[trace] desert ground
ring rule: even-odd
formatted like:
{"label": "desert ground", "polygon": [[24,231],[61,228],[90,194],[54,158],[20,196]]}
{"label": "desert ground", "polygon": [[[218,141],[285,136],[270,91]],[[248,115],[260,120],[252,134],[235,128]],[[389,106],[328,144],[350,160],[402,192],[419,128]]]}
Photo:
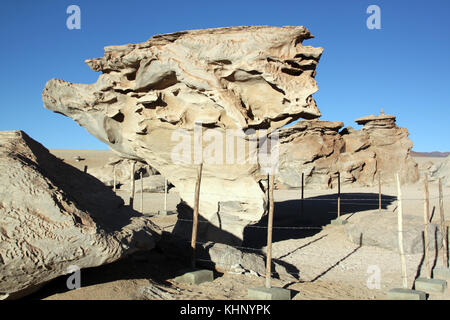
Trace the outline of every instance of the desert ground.
{"label": "desert ground", "polygon": [[[299,190],[275,190],[275,206],[272,257],[288,265],[293,276],[272,279],[272,285],[293,290],[293,300],[324,299],[385,299],[387,291],[402,285],[400,257],[398,252],[377,247],[354,244],[348,239],[342,226],[329,225],[330,220],[336,217],[336,190],[310,190],[306,185],[304,207],[301,211]],[[159,249],[148,252],[140,252],[114,263],[81,271],[81,288],[74,290],[66,289],[66,277],[57,278],[26,299],[60,300],[65,299],[184,299],[192,300],[203,299],[239,300],[247,298],[247,289],[265,284],[264,277],[250,273],[240,274],[215,272],[215,281],[198,285],[179,284],[172,280],[186,266],[176,258],[164,255]],[[344,186],[342,190],[343,200],[341,210],[344,218],[350,221],[355,213],[378,212],[378,188],[357,188]],[[87,150],[59,150],[49,150],[56,156],[81,170],[103,166],[113,154],[109,151]],[[163,209],[164,193],[144,193],[143,214],[165,231],[170,232],[177,221],[177,215],[159,216],[158,211]],[[423,217],[423,188],[421,183],[403,186],[403,213]],[[244,240],[244,250],[265,252],[266,243],[266,228],[249,228]],[[406,255],[408,284],[411,288],[414,278],[424,274],[423,253]],[[432,182],[430,186],[430,207],[434,213],[432,222],[439,223],[438,185]],[[397,215],[397,200],[383,202],[382,215]],[[383,199],[391,199],[397,195],[396,186],[382,186]],[[180,198],[176,192],[169,192],[168,197],[168,210],[175,210]],[[368,284],[374,265],[380,272],[380,287]],[[443,253],[440,249],[438,253],[431,252],[432,265],[441,266]],[[448,220],[450,204],[450,188],[446,187],[444,191],[444,207],[447,211]],[[437,164],[445,158],[415,157],[418,163],[431,161]],[[450,299],[450,292],[429,295],[430,300]],[[128,203],[128,192],[118,190],[118,194]],[[134,209],[140,211],[140,194],[134,202]],[[259,223],[262,227],[268,221],[264,219]],[[78,156],[84,160],[76,161]],[[297,227],[313,227],[303,229]],[[146,290],[150,286],[153,290]]]}

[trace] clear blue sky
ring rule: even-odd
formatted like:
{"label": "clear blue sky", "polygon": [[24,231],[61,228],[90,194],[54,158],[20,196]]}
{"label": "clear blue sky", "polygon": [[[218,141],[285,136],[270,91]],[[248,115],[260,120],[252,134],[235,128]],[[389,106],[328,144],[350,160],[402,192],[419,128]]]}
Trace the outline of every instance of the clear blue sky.
{"label": "clear blue sky", "polygon": [[[57,78],[80,83],[94,83],[100,75],[89,69],[83,60],[103,56],[103,46],[143,42],[153,35],[191,29],[245,25],[304,25],[317,37],[303,44],[325,47],[317,72],[319,91],[314,95],[324,120],[340,120],[347,126],[359,127],[352,121],[358,117],[378,113],[381,107],[387,113],[396,115],[398,124],[408,129],[416,151],[450,151],[450,0],[413,1],[409,0],[381,0],[277,1],[228,0],[224,1],[166,1],[138,0],[117,1],[47,0],[31,1],[19,0],[15,1],[3,1],[0,7],[0,31],[1,39],[0,62],[0,83],[1,101],[0,130],[23,130],[49,148],[105,149],[105,145],[89,134],[72,120],[43,108],[41,93],[47,80]],[[81,8],[81,30],[68,30],[66,26],[67,6],[75,4]],[[366,27],[367,7],[376,3],[381,9],[381,30],[370,30]]]}

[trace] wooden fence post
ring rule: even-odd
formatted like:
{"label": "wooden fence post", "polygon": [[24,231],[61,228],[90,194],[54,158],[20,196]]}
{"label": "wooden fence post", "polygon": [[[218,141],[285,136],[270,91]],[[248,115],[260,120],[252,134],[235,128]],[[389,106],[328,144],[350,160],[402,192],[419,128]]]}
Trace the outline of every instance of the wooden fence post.
{"label": "wooden fence post", "polygon": [[141,184],[140,182],[141,198],[141,213],[144,214],[144,200],[143,183],[143,174],[141,170],[140,173],[140,180]]}
{"label": "wooden fence post", "polygon": [[403,288],[407,289],[408,285],[407,284],[407,274],[406,263],[403,244],[403,218],[402,201],[402,197],[400,181],[398,173],[396,175],[398,194],[398,238],[399,250],[401,258],[402,276]]}
{"label": "wooden fence post", "polygon": [[382,202],[381,187],[381,172],[380,170],[378,174],[378,178],[379,194],[379,213],[381,213],[382,206]]}
{"label": "wooden fence post", "polygon": [[135,161],[132,161],[130,171],[130,199],[129,204],[132,209],[133,207],[134,201],[135,183]]}
{"label": "wooden fence post", "polygon": [[427,278],[431,278],[431,269],[429,261],[429,241],[428,228],[430,216],[429,209],[429,198],[428,181],[428,177],[425,173],[424,182],[424,259],[426,267],[427,274]]}
{"label": "wooden fence post", "polygon": [[340,217],[341,209],[341,200],[340,183],[340,172],[338,172],[338,197],[337,202],[338,218]]}
{"label": "wooden fence post", "polygon": [[269,180],[269,209],[268,218],[267,241],[267,252],[266,257],[267,255],[266,264],[266,279],[265,288],[271,288],[271,267],[272,245],[272,234],[273,224],[274,202],[273,196],[274,182],[274,176],[272,173]]}
{"label": "wooden fence post", "polygon": [[448,243],[447,226],[445,222],[444,210],[443,199],[442,182],[442,178],[439,178],[439,199],[440,215],[440,219],[441,229],[443,240],[443,251],[444,249],[443,259],[444,267],[448,268],[449,267],[448,254]]}
{"label": "wooden fence post", "polygon": [[192,255],[192,259],[191,263],[193,269],[196,265],[196,246],[197,236],[198,222],[199,200],[200,188],[203,163],[200,163],[198,170],[198,172],[195,190],[195,196],[193,214],[193,221],[192,234],[191,243]]}

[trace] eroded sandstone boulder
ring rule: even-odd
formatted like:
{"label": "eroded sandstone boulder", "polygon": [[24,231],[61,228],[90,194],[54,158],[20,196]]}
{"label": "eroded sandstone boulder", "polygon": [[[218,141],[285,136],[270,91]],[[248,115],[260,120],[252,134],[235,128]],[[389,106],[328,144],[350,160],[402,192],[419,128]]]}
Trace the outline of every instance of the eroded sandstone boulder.
{"label": "eroded sandstone boulder", "polygon": [[[389,213],[381,214],[377,212],[366,212],[354,214],[344,228],[346,234],[349,240],[356,244],[379,247],[396,252],[398,251],[398,226],[397,215]],[[423,233],[424,229],[423,218],[419,216],[409,215],[407,214],[403,216],[403,243],[405,254],[415,254],[424,252],[424,246]],[[436,224],[431,223],[427,226],[429,237],[429,246],[430,252],[434,252],[436,244],[439,250],[442,246],[442,234]]]}
{"label": "eroded sandstone boulder", "polygon": [[21,131],[0,131],[0,219],[0,297],[17,297],[29,293],[40,285],[54,278],[70,272],[69,266],[74,265],[80,268],[93,267],[112,262],[137,250],[153,248],[155,243],[154,237],[156,228],[149,222],[123,207],[123,201],[101,182],[56,158],[40,144]]}
{"label": "eroded sandstone boulder", "polygon": [[301,187],[301,172],[305,174],[305,185],[311,188],[328,188],[337,186],[337,173],[341,172],[341,184],[351,184],[359,186],[371,186],[378,183],[377,173],[381,173],[382,183],[392,183],[396,173],[399,173],[402,183],[416,183],[419,178],[418,166],[412,158],[410,152],[413,144],[409,138],[407,129],[398,127],[395,122],[395,116],[385,115],[382,111],[381,115],[364,117],[354,120],[363,126],[359,131],[349,127],[342,130],[343,122],[338,122],[313,120],[309,121],[300,121],[294,125],[280,130],[280,173],[277,180],[281,186],[294,187]]}
{"label": "eroded sandstone boulder", "polygon": [[[144,43],[105,47],[105,57],[85,61],[93,70],[102,72],[97,82],[91,85],[70,83],[56,78],[46,84],[42,96],[46,108],[70,117],[115,151],[127,158],[146,162],[156,169],[176,187],[188,207],[193,208],[198,163],[204,162],[199,210],[200,215],[210,222],[212,227],[238,240],[242,240],[242,230],[248,224],[259,220],[266,211],[265,189],[261,181],[265,179],[259,161],[254,161],[259,145],[236,153],[238,144],[248,145],[265,138],[269,132],[299,118],[313,119],[319,117],[320,113],[312,96],[318,89],[315,78],[315,70],[324,49],[302,45],[303,41],[313,37],[305,27],[280,27],[250,26],[186,31],[155,36]],[[200,128],[204,138],[199,157],[196,147],[199,142],[194,136],[196,123],[201,123]],[[208,240],[221,242],[221,236],[214,236]],[[228,139],[230,130],[234,130],[231,138],[234,145]],[[258,129],[268,130],[261,134]]]}

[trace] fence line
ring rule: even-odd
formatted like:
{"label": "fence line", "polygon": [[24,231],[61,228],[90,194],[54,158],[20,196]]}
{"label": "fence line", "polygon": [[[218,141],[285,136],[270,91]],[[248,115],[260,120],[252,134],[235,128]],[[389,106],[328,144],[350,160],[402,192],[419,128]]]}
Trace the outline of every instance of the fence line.
{"label": "fence line", "polygon": [[[341,193],[341,201],[373,201],[378,203],[379,199],[377,195],[372,198],[345,198],[345,193]],[[330,197],[328,198],[304,198],[303,201],[337,201],[337,197]],[[237,195],[232,196],[238,199],[261,199],[261,197],[257,197]],[[387,202],[398,201],[397,197],[393,195],[383,195],[386,197],[393,197],[390,199],[382,199],[382,202]],[[201,195],[211,195],[222,196],[225,194],[223,193],[205,192],[201,192]],[[426,198],[403,198],[402,200],[420,201],[424,201]],[[182,194],[195,194],[195,192],[186,191]],[[435,199],[439,199],[439,196],[438,196],[428,198],[431,200]],[[296,200],[300,200],[302,199],[287,199],[284,201]],[[295,189],[288,189],[288,191],[295,191]],[[450,195],[442,197],[447,199]],[[321,197],[319,195],[312,197]]]}
{"label": "fence line", "polygon": [[[276,229],[282,229],[303,230],[323,230],[326,225],[322,226],[274,226],[271,228]],[[247,225],[245,228],[249,228],[266,229],[269,227],[265,226]],[[177,221],[189,222],[193,222],[193,220],[189,219],[182,219],[178,218]],[[208,221],[198,221],[198,223],[211,223]],[[411,230],[403,230],[402,233],[406,233],[411,232]]]}
{"label": "fence line", "polygon": [[[273,229],[321,229],[319,230],[323,229],[323,227],[317,226],[289,226],[291,227],[285,226],[273,226]],[[249,225],[245,227],[254,228],[267,228],[267,226],[259,226]],[[178,218],[177,221],[189,222],[193,222],[193,220],[191,219],[184,219]],[[198,221],[198,223],[211,223],[208,221]]]}

